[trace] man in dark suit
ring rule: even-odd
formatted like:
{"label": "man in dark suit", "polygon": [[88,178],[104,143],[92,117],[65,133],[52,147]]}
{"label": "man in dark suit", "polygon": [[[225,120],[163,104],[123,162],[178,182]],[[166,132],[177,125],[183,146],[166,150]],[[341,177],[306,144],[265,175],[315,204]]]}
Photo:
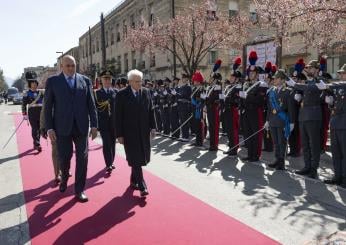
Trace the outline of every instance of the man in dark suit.
{"label": "man in dark suit", "polygon": [[94,140],[97,135],[97,114],[92,89],[92,83],[90,79],[80,74],[76,73],[76,64],[75,59],[71,56],[67,55],[62,58],[62,73],[58,75],[50,77],[47,81],[46,86],[45,99],[45,123],[50,140],[57,143],[57,147],[59,155],[59,161],[62,177],[59,189],[62,193],[66,191],[71,159],[73,152],[73,143],[75,144],[76,156],[75,189],[76,198],[81,202],[85,202],[89,200],[84,193],[87,172],[88,154],[88,138],[89,120],[91,129],[90,135]]}
{"label": "man in dark suit", "polygon": [[150,160],[151,147],[150,144],[150,138],[155,135],[155,125],[154,110],[150,93],[150,91],[142,86],[143,73],[137,70],[133,70],[128,73],[129,86],[119,91],[116,97],[116,114],[115,118],[116,122],[116,136],[119,143],[124,145],[127,160],[129,165],[132,169],[130,183],[131,187],[139,190],[142,197],[148,195],[147,187],[143,177],[142,167],[148,164]]}
{"label": "man in dark suit", "polygon": [[111,84],[113,75],[111,71],[105,69],[100,75],[102,83],[102,88],[96,91],[95,95],[95,99],[97,108],[98,116],[98,128],[100,132],[102,138],[103,146],[103,153],[105,161],[107,174],[110,174],[115,167],[113,163],[115,158],[115,145],[116,141],[115,134],[115,99],[117,90],[113,89]]}

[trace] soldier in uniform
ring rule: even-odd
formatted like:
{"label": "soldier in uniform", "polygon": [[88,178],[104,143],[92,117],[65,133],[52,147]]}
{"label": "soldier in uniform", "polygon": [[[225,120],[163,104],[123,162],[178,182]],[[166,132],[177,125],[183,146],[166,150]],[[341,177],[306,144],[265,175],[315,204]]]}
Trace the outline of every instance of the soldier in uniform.
{"label": "soldier in uniform", "polygon": [[222,77],[220,73],[214,73],[212,77],[209,82],[209,86],[207,90],[206,106],[207,110],[207,114],[209,134],[210,144],[209,151],[217,151],[218,149],[219,138],[220,118],[220,111],[221,101],[223,98],[221,80],[222,82]]}
{"label": "soldier in uniform", "polygon": [[[302,91],[296,90],[297,89],[292,89],[291,96],[294,100],[294,128],[289,138],[289,145],[290,151],[287,155],[291,157],[299,157],[301,153],[301,142],[299,126],[299,122],[298,118],[300,109],[300,105],[302,98],[303,94]],[[292,75],[292,79],[297,83],[301,83],[304,84],[307,79],[303,72],[303,71],[305,67],[305,63],[304,61],[301,57],[296,63],[294,67],[294,71]]]}
{"label": "soldier in uniform", "polygon": [[203,86],[204,79],[202,75],[199,71],[196,71],[193,76],[192,78],[192,82],[193,82],[195,86],[192,93],[193,95],[191,99],[193,115],[192,120],[192,126],[194,127],[194,131],[196,135],[196,141],[194,145],[198,147],[202,147],[205,136],[204,130],[205,126],[203,115],[203,109],[205,104],[206,94],[204,89]]}
{"label": "soldier in uniform", "polygon": [[291,89],[286,87],[285,81],[287,77],[284,70],[280,69],[275,73],[274,78],[274,87],[268,92],[267,97],[267,109],[268,107],[267,116],[267,120],[265,124],[265,128],[270,128],[270,133],[271,133],[274,145],[275,157],[275,161],[267,166],[271,168],[275,168],[278,170],[285,170],[285,158],[287,141],[291,132],[294,127],[294,104],[293,99],[291,96]]}
{"label": "soldier in uniform", "polygon": [[178,92],[179,94],[178,84],[180,79],[176,77],[173,79],[173,83],[172,88],[170,92],[170,119],[171,127],[172,137],[176,139],[179,139],[180,135],[180,130],[178,130],[179,126],[179,122],[178,105]]}
{"label": "soldier in uniform", "polygon": [[226,133],[227,134],[229,150],[223,154],[225,154],[232,156],[236,156],[238,148],[239,140],[239,128],[240,130],[239,111],[238,113],[240,99],[239,96],[239,92],[242,88],[241,82],[242,74],[238,69],[241,64],[241,59],[239,56],[234,62],[232,71],[229,82],[226,86],[224,93],[225,100],[224,101],[224,109],[223,114]]}
{"label": "soldier in uniform", "polygon": [[103,144],[103,154],[105,162],[106,167],[106,171],[109,175],[115,167],[114,165],[116,137],[115,132],[115,99],[117,91],[116,91],[111,87],[111,83],[113,75],[112,71],[106,70],[101,72],[100,76],[102,83],[102,88],[96,91],[95,96],[95,100],[97,109],[98,119],[98,129],[99,129]]}
{"label": "soldier in uniform", "polygon": [[167,136],[170,134],[170,99],[169,101],[171,91],[170,90],[170,85],[171,81],[169,78],[165,78],[163,85],[163,88],[160,94],[160,102],[161,116],[163,127],[163,134]]}
{"label": "soldier in uniform", "polygon": [[[268,91],[273,87],[273,77],[277,70],[277,67],[269,61],[265,63],[267,64],[266,65],[264,71],[266,75],[265,76],[265,81],[268,85],[269,88]],[[263,151],[269,152],[273,152],[273,141],[269,130],[265,129],[264,134],[263,140],[263,144],[264,146]],[[264,107],[264,118],[267,118],[268,110],[267,106],[268,104],[266,100]]]}
{"label": "soldier in uniform", "polygon": [[329,85],[329,89],[332,93],[332,95],[326,96],[325,101],[332,108],[330,124],[331,132],[331,147],[334,170],[334,176],[332,179],[328,179],[324,180],[325,183],[330,184],[335,184],[339,185],[344,188],[346,188],[346,122],[346,65],[345,63],[338,72],[341,82],[337,82],[331,85]]}
{"label": "soldier in uniform", "polygon": [[263,72],[263,68],[256,66],[257,57],[257,53],[254,51],[250,51],[249,57],[250,65],[248,69],[248,83],[244,83],[243,90],[239,92],[239,95],[242,100],[242,114],[244,126],[244,135],[247,140],[246,145],[248,149],[248,156],[242,160],[244,161],[255,162],[259,161],[259,157],[261,156],[262,148],[264,121],[263,113],[265,101],[265,97],[268,85],[265,82],[259,81],[259,74]]}
{"label": "soldier in uniform", "polygon": [[[321,138],[321,154],[323,154],[327,149],[327,143],[329,127],[330,117],[330,112],[328,104],[325,101],[325,96],[327,96],[328,91],[323,91],[322,94],[322,104],[321,102],[322,110],[322,117]],[[326,72],[326,68],[327,61],[325,57],[321,57],[320,60],[320,66],[319,77],[318,79],[322,80],[326,83],[328,83],[332,78],[330,74]]]}
{"label": "soldier in uniform", "polygon": [[190,141],[189,140],[190,134],[190,127],[191,121],[188,121],[191,114],[191,101],[192,89],[190,85],[189,84],[189,78],[187,74],[182,74],[182,85],[179,89],[178,98],[178,111],[179,115],[180,125],[184,124],[181,129],[182,136],[181,141],[186,142]]}
{"label": "soldier in uniform", "polygon": [[25,75],[26,79],[28,83],[28,87],[29,89],[23,97],[22,108],[22,112],[24,119],[29,120],[31,126],[34,149],[41,153],[42,149],[40,143],[40,115],[42,107],[43,93],[37,89],[38,85],[37,76],[35,72],[28,71]]}
{"label": "soldier in uniform", "polygon": [[154,89],[153,95],[153,99],[154,113],[156,121],[156,127],[157,132],[161,133],[163,129],[161,114],[162,116],[160,103],[161,93],[161,89],[163,85],[163,81],[161,80],[157,80],[156,85],[156,86]]}
{"label": "soldier in uniform", "polygon": [[299,90],[303,93],[302,99],[300,103],[301,107],[299,115],[299,120],[301,137],[304,156],[304,161],[305,165],[303,169],[296,171],[297,174],[302,175],[306,175],[311,178],[317,179],[317,171],[319,166],[320,156],[320,132],[322,125],[321,96],[321,90],[325,90],[326,85],[323,81],[319,81],[317,78],[319,70],[319,63],[317,60],[313,60],[306,66],[307,70],[308,80],[306,84],[301,84],[295,83],[291,78],[286,84]]}

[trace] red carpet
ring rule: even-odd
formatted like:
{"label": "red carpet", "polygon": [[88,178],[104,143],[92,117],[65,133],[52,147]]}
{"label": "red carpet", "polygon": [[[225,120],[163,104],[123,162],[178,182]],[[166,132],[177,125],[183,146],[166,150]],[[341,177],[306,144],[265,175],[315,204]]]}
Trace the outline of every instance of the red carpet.
{"label": "red carpet", "polygon": [[[128,188],[130,171],[125,160],[118,157],[116,161],[117,168],[110,178],[105,178],[102,151],[99,146],[92,142],[90,147],[88,176],[86,192],[90,200],[87,204],[75,203],[73,196],[74,173],[70,180],[67,192],[62,194],[52,185],[53,169],[50,157],[50,148],[42,139],[43,152],[37,156],[31,151],[32,145],[30,130],[27,125],[23,124],[17,135],[26,206],[32,244],[61,244],[65,245],[86,244],[141,244],[145,245],[160,244],[197,244],[201,245],[230,244],[277,244],[277,242],[235,220],[157,177],[145,172],[145,177],[149,187],[150,196],[144,200],[140,198],[137,191],[133,192]],[[16,126],[20,121],[22,116],[15,116]]]}

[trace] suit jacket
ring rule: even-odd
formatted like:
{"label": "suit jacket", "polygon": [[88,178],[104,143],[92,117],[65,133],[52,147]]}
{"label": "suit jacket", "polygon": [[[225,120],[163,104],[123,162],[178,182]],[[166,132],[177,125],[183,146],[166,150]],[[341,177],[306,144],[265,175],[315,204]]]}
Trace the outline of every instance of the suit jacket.
{"label": "suit jacket", "polygon": [[130,166],[145,166],[150,160],[151,147],[150,144],[150,133],[151,129],[155,129],[155,123],[153,106],[150,91],[145,88],[141,88],[140,98],[140,102],[138,102],[132,91],[131,87],[129,86],[119,91],[116,97],[115,108],[116,113],[115,117],[116,125],[116,138],[123,137],[124,139],[124,147],[127,161]]}
{"label": "suit jacket", "polygon": [[74,87],[71,89],[68,84],[63,73],[59,75],[53,76],[47,79],[44,101],[45,99],[45,125],[47,130],[54,129],[57,135],[66,136],[71,135],[74,123],[75,123],[79,131],[83,135],[87,135],[90,121],[90,127],[97,127],[97,114],[94,99],[92,85],[90,79],[80,74],[76,73]]}
{"label": "suit jacket", "polygon": [[111,88],[108,94],[103,88],[96,91],[95,101],[96,103],[98,118],[98,129],[101,131],[110,131],[115,130],[115,100],[117,92],[117,91]]}

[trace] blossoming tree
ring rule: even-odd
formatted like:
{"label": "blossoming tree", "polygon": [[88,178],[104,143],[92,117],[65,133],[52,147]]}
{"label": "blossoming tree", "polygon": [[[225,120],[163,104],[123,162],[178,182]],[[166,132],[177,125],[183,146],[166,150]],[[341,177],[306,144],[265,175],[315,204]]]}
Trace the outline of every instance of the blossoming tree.
{"label": "blossoming tree", "polygon": [[142,26],[129,32],[126,42],[129,46],[135,50],[152,52],[158,50],[173,54],[181,65],[183,71],[191,77],[206,56],[210,50],[217,48],[241,48],[246,41],[248,26],[249,21],[240,14],[231,18],[223,12],[213,12],[210,16],[209,5],[209,1],[205,1],[201,4],[192,4],[165,23],[161,23],[159,19],[151,26]]}

